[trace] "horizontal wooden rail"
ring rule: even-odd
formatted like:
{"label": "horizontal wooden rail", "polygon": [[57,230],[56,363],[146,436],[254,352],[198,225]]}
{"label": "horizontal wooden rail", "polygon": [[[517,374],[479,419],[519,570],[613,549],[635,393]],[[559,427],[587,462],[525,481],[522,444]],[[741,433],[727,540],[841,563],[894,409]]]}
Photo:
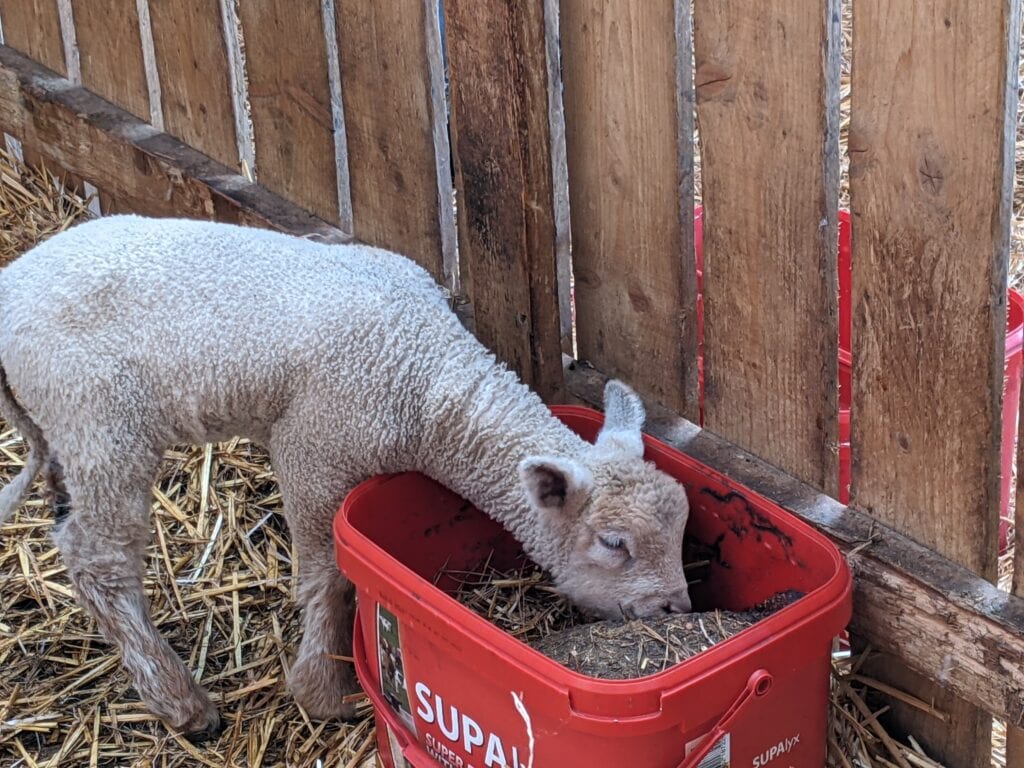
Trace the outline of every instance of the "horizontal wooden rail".
{"label": "horizontal wooden rail", "polygon": [[[831,538],[848,559],[855,577],[854,618],[850,631],[877,649],[894,655],[911,668],[999,718],[1020,726],[1024,721],[1024,598],[1010,596],[971,572],[861,513],[849,508],[726,441],[659,406],[649,403],[646,431],[790,511]],[[606,376],[566,358],[566,383],[569,393],[586,403],[599,404]]]}
{"label": "horizontal wooden rail", "polygon": [[149,215],[206,218],[277,229],[299,235],[316,235],[328,242],[344,242],[352,238],[338,229],[177,140],[5,46],[0,46],[0,130],[17,138],[49,160],[115,196],[124,207]]}

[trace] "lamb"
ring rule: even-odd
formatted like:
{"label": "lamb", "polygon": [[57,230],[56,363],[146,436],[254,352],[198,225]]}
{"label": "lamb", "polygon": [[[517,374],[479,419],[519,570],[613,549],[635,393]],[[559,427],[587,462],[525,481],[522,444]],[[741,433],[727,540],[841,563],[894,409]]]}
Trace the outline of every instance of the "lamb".
{"label": "lamb", "polygon": [[209,222],[115,216],[76,226],[36,247],[0,273],[0,413],[21,432],[31,448],[24,470],[0,492],[0,524],[15,511],[37,474],[42,471],[60,519],[53,534],[80,602],[119,652],[145,705],[168,725],[198,740],[219,731],[219,715],[205,692],[155,627],[143,589],[143,552],[150,534],[151,483],[165,448],[178,442],[205,443],[243,435],[267,446],[281,487],[285,517],[296,548],[304,634],[288,682],[293,695],[313,718],[350,717],[354,711],[342,698],[359,689],[351,667],[331,657],[350,655],[353,589],[336,568],[331,537],[331,519],[349,489],[374,474],[413,470],[432,476],[502,523],[574,603],[598,615],[639,617],[691,610],[680,552],[689,509],[683,487],[642,459],[643,403],[625,384],[612,381],[605,390],[606,423],[595,445],[582,440],[553,417],[541,400],[462,327],[429,274],[401,255],[361,245],[325,245],[272,232]]}

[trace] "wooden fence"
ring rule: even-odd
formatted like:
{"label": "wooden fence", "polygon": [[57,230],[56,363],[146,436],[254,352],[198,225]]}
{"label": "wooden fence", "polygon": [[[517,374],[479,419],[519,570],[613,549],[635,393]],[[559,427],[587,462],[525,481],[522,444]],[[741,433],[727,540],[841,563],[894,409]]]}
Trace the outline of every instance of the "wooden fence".
{"label": "wooden fence", "polygon": [[[1021,0],[856,0],[852,41],[852,102],[848,146],[853,239],[853,351],[852,505],[838,505],[837,222],[839,179],[840,1],[648,0],[444,0],[440,29],[438,0],[0,0],[0,127],[26,149],[99,188],[104,209],[224,219],[341,241],[351,237],[406,253],[448,285],[476,334],[549,400],[595,400],[604,375],[622,376],[650,399],[652,432],[783,504],[830,535],[847,554],[857,576],[854,636],[888,655],[873,662],[872,676],[914,693],[953,717],[945,722],[892,701],[894,719],[952,766],[988,765],[991,716],[1011,723],[1010,766],[1024,764],[1024,600],[995,589],[1000,482],[1000,429]],[[703,339],[698,338],[694,226],[695,121],[699,125],[704,216]],[[704,356],[704,432],[692,426],[699,413],[698,351]],[[1018,527],[1017,591],[1024,595],[1024,544]]]}

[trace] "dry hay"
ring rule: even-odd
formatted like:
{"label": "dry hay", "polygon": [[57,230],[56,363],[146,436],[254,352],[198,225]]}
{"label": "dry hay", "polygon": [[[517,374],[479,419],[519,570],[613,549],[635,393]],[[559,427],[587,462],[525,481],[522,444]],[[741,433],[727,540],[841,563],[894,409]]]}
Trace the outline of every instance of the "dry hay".
{"label": "dry hay", "polygon": [[42,165],[27,172],[4,151],[0,151],[0,268],[36,243],[68,227],[75,221],[88,215],[87,205],[89,201],[66,189],[61,179]]}
{"label": "dry hay", "polygon": [[[798,592],[783,593],[763,602],[749,611],[737,612],[715,610],[635,620],[595,620],[574,609],[555,589],[549,576],[534,566],[525,565],[515,572],[502,572],[486,564],[477,572],[444,573],[461,584],[455,598],[497,626],[550,658],[576,672],[600,679],[633,679],[654,674],[694,656],[752,626],[800,597]],[[708,563],[692,563],[687,569],[700,568]]]}

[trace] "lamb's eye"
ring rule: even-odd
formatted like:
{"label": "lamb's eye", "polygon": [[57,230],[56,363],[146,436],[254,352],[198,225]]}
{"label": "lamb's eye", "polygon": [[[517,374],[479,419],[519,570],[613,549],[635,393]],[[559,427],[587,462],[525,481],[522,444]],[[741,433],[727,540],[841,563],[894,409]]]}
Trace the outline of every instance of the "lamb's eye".
{"label": "lamb's eye", "polygon": [[621,537],[614,534],[598,534],[598,538],[601,544],[608,549],[616,551],[621,551],[625,549],[625,543]]}

